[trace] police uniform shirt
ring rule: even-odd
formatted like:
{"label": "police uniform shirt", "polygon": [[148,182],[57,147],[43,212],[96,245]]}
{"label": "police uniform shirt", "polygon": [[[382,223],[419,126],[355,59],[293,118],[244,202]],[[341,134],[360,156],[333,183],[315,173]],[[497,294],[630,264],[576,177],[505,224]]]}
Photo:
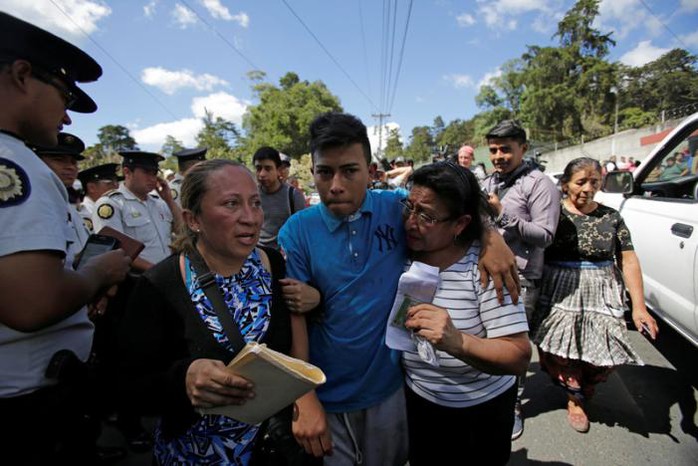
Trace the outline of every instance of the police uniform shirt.
{"label": "police uniform shirt", "polygon": [[86,195],[83,199],[82,203],[78,205],[78,212],[82,218],[83,222],[87,229],[90,233],[94,233],[94,230],[92,218],[95,210],[96,202]]}
{"label": "police uniform shirt", "polygon": [[145,247],[138,257],[154,264],[159,262],[170,255],[171,230],[173,218],[170,209],[164,201],[154,194],[149,194],[144,202],[122,184],[118,189],[110,191],[98,199],[95,211],[92,218],[95,231],[99,231],[105,226],[109,226],[130,236],[145,244]]}
{"label": "police uniform shirt", "polygon": [[[67,249],[78,239],[70,214],[67,192],[58,178],[21,140],[0,132],[0,236],[0,257],[24,251],[54,251],[66,255],[65,267],[69,268],[73,264]],[[90,352],[94,327],[87,315],[87,309],[83,308],[76,313],[53,325],[36,332],[18,332],[0,323],[0,397],[11,397],[26,394],[53,383],[44,377],[44,373],[53,354],[62,349],[72,350],[81,360],[86,360]],[[37,283],[36,292],[41,292],[41,285]],[[17,312],[27,312],[27,309],[17,309]]]}
{"label": "police uniform shirt", "polygon": [[177,173],[171,182],[169,183],[173,200],[181,207],[181,202],[180,197],[181,193],[181,189],[183,178],[182,174]]}

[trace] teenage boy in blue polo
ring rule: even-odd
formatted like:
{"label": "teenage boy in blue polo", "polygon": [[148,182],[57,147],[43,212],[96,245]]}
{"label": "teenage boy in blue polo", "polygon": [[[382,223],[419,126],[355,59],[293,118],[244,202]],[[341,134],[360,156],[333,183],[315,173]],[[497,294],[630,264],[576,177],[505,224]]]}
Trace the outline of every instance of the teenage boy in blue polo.
{"label": "teenage boy in blue polo", "polygon": [[[288,275],[318,288],[323,295],[323,313],[309,328],[309,359],[326,373],[328,382],[317,390],[317,396],[306,396],[298,400],[299,415],[294,424],[294,434],[307,450],[316,456],[325,456],[324,463],[329,466],[362,464],[367,466],[404,465],[407,460],[407,428],[399,355],[388,348],[384,343],[386,323],[407,254],[401,200],[407,193],[403,190],[389,191],[367,190],[371,152],[366,128],[360,120],[349,114],[330,113],[319,116],[311,125],[311,150],[314,180],[322,202],[291,217],[279,232],[279,243],[286,254]],[[497,251],[494,262],[489,254],[490,271],[505,272],[496,276],[499,281],[505,274],[511,289],[516,287],[514,258],[496,235]]]}

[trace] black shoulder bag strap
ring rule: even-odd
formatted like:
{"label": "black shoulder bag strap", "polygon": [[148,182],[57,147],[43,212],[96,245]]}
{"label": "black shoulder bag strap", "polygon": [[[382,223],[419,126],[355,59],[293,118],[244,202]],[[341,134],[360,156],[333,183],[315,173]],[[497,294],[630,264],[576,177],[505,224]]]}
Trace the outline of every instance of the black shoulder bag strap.
{"label": "black shoulder bag strap", "polygon": [[227,306],[224,301],[222,293],[215,280],[215,275],[209,268],[195,247],[194,251],[188,254],[193,267],[197,275],[196,280],[198,285],[212,304],[214,310],[233,349],[233,354],[237,354],[246,344],[237,324],[233,320]]}
{"label": "black shoulder bag strap", "polygon": [[294,192],[294,187],[290,185],[288,187],[288,195],[289,201],[290,215],[292,215],[295,213]]}

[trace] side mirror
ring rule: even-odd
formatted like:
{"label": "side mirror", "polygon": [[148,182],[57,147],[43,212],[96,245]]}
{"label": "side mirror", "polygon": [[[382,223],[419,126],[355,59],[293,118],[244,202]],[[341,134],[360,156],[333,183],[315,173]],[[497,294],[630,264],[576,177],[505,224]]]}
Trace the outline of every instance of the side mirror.
{"label": "side mirror", "polygon": [[635,188],[634,183],[634,179],[632,173],[625,171],[614,171],[607,174],[603,182],[602,188],[602,192],[613,193],[633,194]]}

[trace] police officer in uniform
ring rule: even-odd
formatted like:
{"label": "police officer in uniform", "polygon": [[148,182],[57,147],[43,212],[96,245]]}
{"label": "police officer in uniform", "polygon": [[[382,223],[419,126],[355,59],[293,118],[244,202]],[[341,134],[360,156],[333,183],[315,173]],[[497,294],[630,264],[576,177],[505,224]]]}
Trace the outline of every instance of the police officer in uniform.
{"label": "police officer in uniform", "polygon": [[56,146],[59,128],[72,122],[66,110],[88,113],[96,111],[96,104],[75,83],[98,80],[102,71],[100,66],[84,52],[54,35],[0,11],[0,175],[0,342],[0,448],[3,465],[85,464],[88,451],[75,446],[76,425],[81,423],[80,397],[75,397],[75,372],[89,355],[94,329],[87,315],[86,305],[97,300],[109,287],[123,280],[131,261],[122,250],[112,251],[87,261],[78,273],[72,270],[67,251],[71,239],[67,191],[61,181],[25,144]]}
{"label": "police officer in uniform", "polygon": [[198,162],[206,159],[207,148],[195,148],[193,149],[185,149],[172,153],[178,160],[178,172],[170,183],[172,197],[179,206],[181,206],[180,195],[182,182],[188,170]]}
{"label": "police officer in uniform", "polygon": [[116,190],[119,186],[119,182],[123,179],[116,173],[119,165],[115,163],[107,163],[88,168],[79,172],[78,177],[83,187],[85,195],[82,202],[79,206],[78,210],[86,226],[91,233],[94,232],[92,217],[96,209],[96,203],[99,198],[109,191]]}
{"label": "police officer in uniform", "polygon": [[181,209],[174,202],[167,182],[158,177],[159,162],[165,159],[159,154],[140,151],[124,151],[119,153],[123,157],[122,168],[125,182],[117,189],[106,193],[96,202],[96,209],[92,219],[96,232],[105,226],[109,226],[144,243],[145,247],[133,264],[134,269],[143,272],[170,255],[169,245],[174,228],[179,224],[181,217]]}
{"label": "police officer in uniform", "polygon": [[[70,133],[60,132],[58,136],[58,145],[54,147],[36,146],[30,147],[49,167],[58,177],[69,193],[72,189],[78,173],[78,161],[84,160],[82,153],[85,148],[83,141]],[[72,263],[87,241],[89,232],[73,202],[69,202],[69,237],[67,249],[66,262]]]}

